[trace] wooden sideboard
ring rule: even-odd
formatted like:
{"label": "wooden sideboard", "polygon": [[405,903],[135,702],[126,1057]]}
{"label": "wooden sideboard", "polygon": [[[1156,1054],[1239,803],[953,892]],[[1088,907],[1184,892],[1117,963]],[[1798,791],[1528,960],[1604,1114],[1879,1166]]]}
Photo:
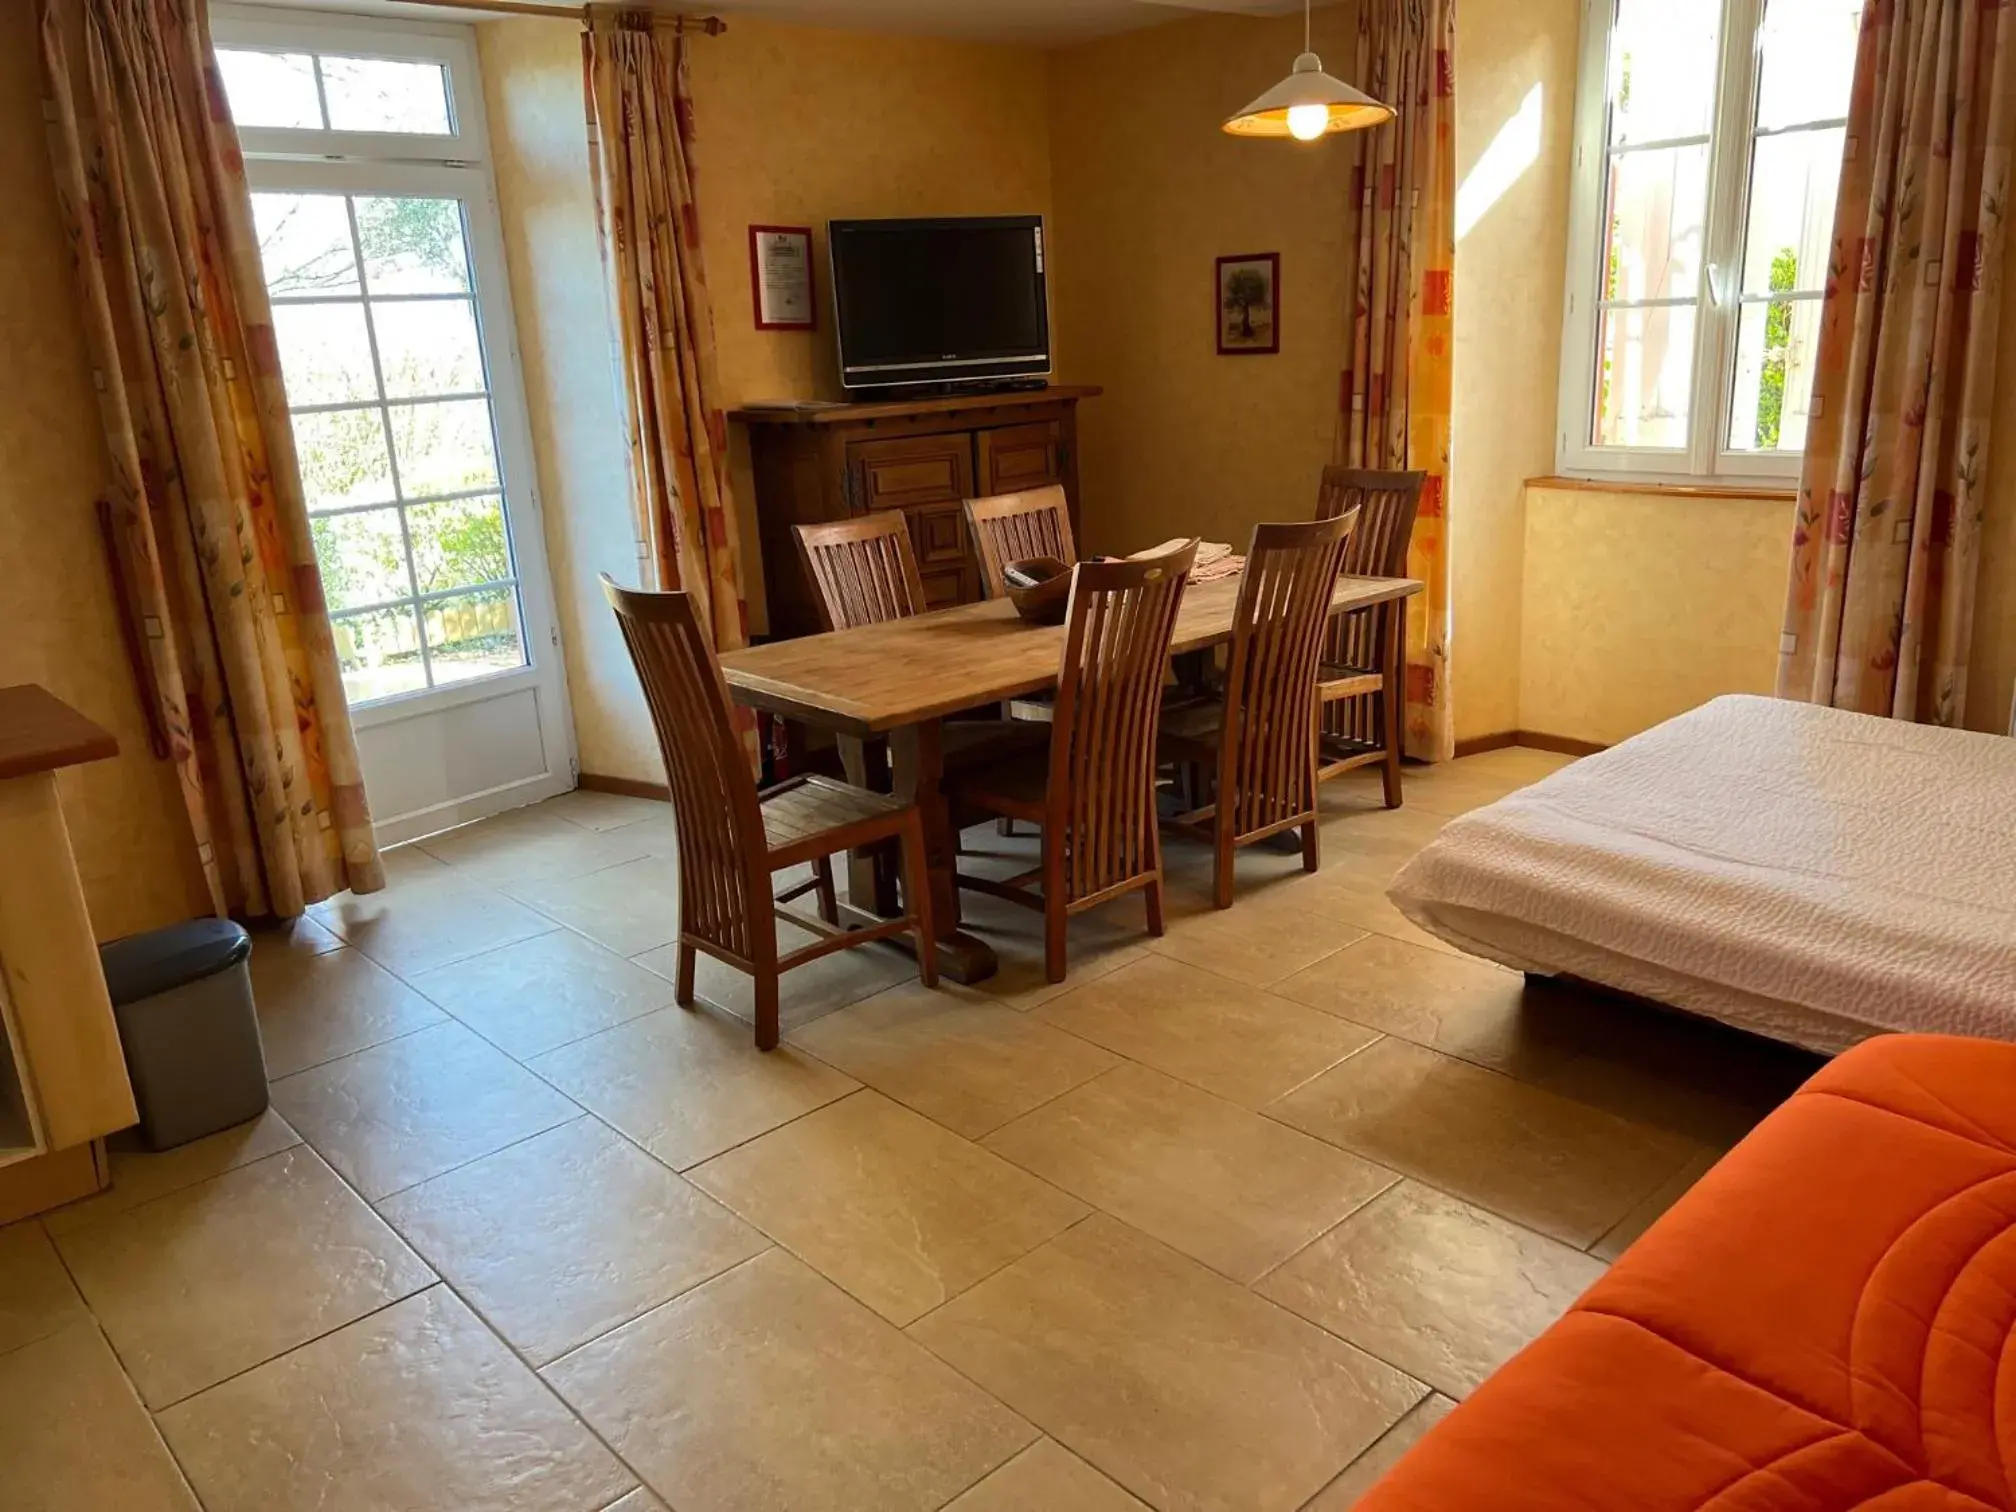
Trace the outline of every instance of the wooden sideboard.
{"label": "wooden sideboard", "polygon": [[788,409],[741,409],[729,417],[747,427],[755,482],[770,636],[783,639],[817,632],[823,626],[791,527],[797,524],[836,521],[883,508],[905,511],[929,605],[936,609],[981,598],[977,565],[967,544],[962,506],[965,499],[1062,483],[1070,499],[1074,530],[1079,535],[1076,404],[1102,391],[1090,386],[1054,386],[1036,390]]}

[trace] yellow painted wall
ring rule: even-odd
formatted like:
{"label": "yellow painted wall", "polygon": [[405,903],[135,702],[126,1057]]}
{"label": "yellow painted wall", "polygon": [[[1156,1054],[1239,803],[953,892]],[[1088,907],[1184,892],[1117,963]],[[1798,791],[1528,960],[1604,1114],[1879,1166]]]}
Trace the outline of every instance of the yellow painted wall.
{"label": "yellow painted wall", "polygon": [[1793,506],[1789,499],[1725,499],[1532,487],[1525,492],[1517,729],[1609,745],[1726,692],[1770,693],[1775,676]]}
{"label": "yellow painted wall", "polygon": [[2003,274],[1999,381],[1989,465],[1988,504],[1984,521],[1981,575],[1978,585],[1977,618],[1971,651],[1967,724],[1974,729],[2009,731],[2013,688],[2016,684],[2016,238],[2010,239]]}
{"label": "yellow painted wall", "polygon": [[[1256,521],[1308,518],[1332,446],[1339,372],[1344,363],[1352,229],[1352,142],[1335,138],[1309,146],[1226,138],[1219,121],[1280,78],[1302,44],[1300,17],[1198,16],[1056,52],[1049,62],[1055,201],[1053,291],[1065,379],[1104,385],[1104,396],[1081,407],[1081,494],[1088,549],[1123,552],[1189,532],[1243,545]],[[1281,354],[1222,358],[1216,352],[1215,257],[1263,250],[1281,253]],[[1346,4],[1316,11],[1316,47],[1333,73],[1353,73],[1355,9]]]}
{"label": "yellow painted wall", "polygon": [[[736,17],[726,35],[696,41],[690,58],[698,135],[695,168],[726,406],[773,397],[840,397],[825,286],[820,285],[821,329],[812,335],[754,330],[746,242],[750,223],[810,225],[821,230],[814,262],[824,262],[823,224],[832,217],[1051,212],[1043,54],[1032,50],[772,25]],[[601,570],[630,580],[636,562],[582,122],[578,26],[568,21],[504,20],[477,28],[552,569],[584,772],[662,781],[660,762],[633,674],[594,581]],[[753,623],[764,624],[752,485],[740,435],[733,460]]]}
{"label": "yellow painted wall", "polygon": [[112,731],[122,747],[119,758],[69,770],[58,780],[95,932],[104,940],[206,911],[172,768],[149,755],[146,729],[119,633],[93,505],[103,481],[103,448],[67,245],[59,224],[42,117],[35,6],[0,6],[0,203],[7,205],[7,230],[0,238],[0,512],[0,685],[38,682]]}

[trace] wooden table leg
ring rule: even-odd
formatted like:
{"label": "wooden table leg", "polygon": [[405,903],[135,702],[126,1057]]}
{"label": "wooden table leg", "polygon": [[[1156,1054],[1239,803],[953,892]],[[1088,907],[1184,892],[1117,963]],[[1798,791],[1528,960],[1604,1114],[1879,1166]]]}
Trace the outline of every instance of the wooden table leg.
{"label": "wooden table leg", "polygon": [[1402,804],[1401,764],[1404,741],[1404,710],[1407,693],[1407,601],[1404,596],[1392,600],[1389,610],[1388,652],[1383,670],[1384,688],[1380,701],[1383,715],[1383,740],[1386,750],[1383,766],[1384,800],[1387,808],[1399,808]]}
{"label": "wooden table leg", "polygon": [[941,722],[932,720],[890,732],[894,795],[918,805],[923,821],[931,890],[931,906],[941,972],[962,984],[976,983],[994,975],[999,963],[992,946],[960,931],[960,902],[955,870],[956,838],[942,786],[943,764]]}
{"label": "wooden table leg", "polygon": [[[850,899],[876,915],[895,916],[900,910],[897,887],[897,847],[887,843],[848,852],[848,890]],[[835,737],[848,783],[872,791],[887,792],[890,787],[885,756],[878,750],[872,763],[868,743],[859,737],[840,733]]]}

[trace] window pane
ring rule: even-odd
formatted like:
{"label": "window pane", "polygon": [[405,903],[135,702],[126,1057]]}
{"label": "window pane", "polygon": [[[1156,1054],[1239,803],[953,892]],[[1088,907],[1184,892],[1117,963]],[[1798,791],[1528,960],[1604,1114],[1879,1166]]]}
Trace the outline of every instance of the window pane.
{"label": "window pane", "polygon": [[374,407],[294,416],[292,421],[306,502],[310,510],[389,502],[396,497],[380,411]]}
{"label": "window pane", "polygon": [[378,396],[361,302],[339,303],[285,304],[274,307],[273,316],[289,404],[303,406],[373,400]]}
{"label": "window pane", "polygon": [[466,293],[471,287],[460,204],[457,200],[402,197],[359,197],[356,206],[366,277],[372,294]]}
{"label": "window pane", "polygon": [[425,688],[426,676],[420,657],[417,621],[411,605],[332,620],[332,630],[347,696],[352,704]]}
{"label": "window pane", "polygon": [[402,599],[411,595],[397,506],[338,515],[317,517],[310,522],[327,605],[333,612]]}
{"label": "window pane", "polygon": [[1709,148],[1705,145],[1629,153],[1611,159],[1604,298],[1638,300],[1697,296],[1703,250]]}
{"label": "window pane", "polygon": [[1804,451],[1822,307],[1819,298],[1745,304],[1741,314],[1728,446],[1733,451]]}
{"label": "window pane", "polygon": [[1757,123],[1764,130],[1846,117],[1863,8],[1862,0],[1768,0],[1760,40],[1761,63]]}
{"label": "window pane", "polygon": [[241,127],[319,129],[323,126],[311,55],[232,49],[216,49],[216,57],[234,123]]}
{"label": "window pane", "polygon": [[439,64],[324,55],[321,62],[331,127],[336,130],[412,134],[451,135],[446,73]]}
{"label": "window pane", "polygon": [[1595,441],[1600,446],[1683,448],[1688,445],[1696,317],[1693,306],[1665,306],[1641,309],[1615,308],[1602,311],[1599,325]]}
{"label": "window pane", "polygon": [[1614,145],[1708,135],[1714,117],[1721,4],[1710,0],[1618,0],[1609,58],[1610,143]]}
{"label": "window pane", "polygon": [[496,487],[497,472],[488,400],[472,400],[392,406],[390,412],[404,497],[410,498]]}
{"label": "window pane", "polygon": [[260,257],[270,295],[356,294],[358,285],[349,224],[343,197],[335,195],[262,193],[253,196]]}
{"label": "window pane", "polygon": [[425,606],[424,617],[435,685],[454,683],[526,665],[518,619],[517,589],[504,586],[438,601]]}
{"label": "window pane", "polygon": [[513,576],[501,500],[494,496],[464,499],[439,501],[409,507],[407,514],[419,591],[424,594],[500,580]]}
{"label": "window pane", "polygon": [[1745,294],[1762,294],[1793,289],[1824,290],[1845,137],[1839,128],[1760,138],[1755,142],[1743,285]]}
{"label": "window pane", "polygon": [[387,395],[394,398],[480,392],[486,387],[483,361],[473,306],[468,300],[377,303],[372,311]]}

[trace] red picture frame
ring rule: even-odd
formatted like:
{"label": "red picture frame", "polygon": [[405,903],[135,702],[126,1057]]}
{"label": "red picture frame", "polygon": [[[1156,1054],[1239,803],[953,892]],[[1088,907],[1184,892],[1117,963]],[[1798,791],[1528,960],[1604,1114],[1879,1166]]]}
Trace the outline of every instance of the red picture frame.
{"label": "red picture frame", "polygon": [[[1280,256],[1277,252],[1226,255],[1216,258],[1214,284],[1214,322],[1219,356],[1276,355],[1280,350]],[[1262,298],[1239,298],[1253,290],[1247,275],[1256,275],[1262,288]],[[1236,292],[1232,285],[1235,277],[1241,280]]]}
{"label": "red picture frame", "polygon": [[[748,240],[754,325],[758,331],[814,331],[817,327],[817,283],[813,260],[813,233],[809,226],[752,225],[748,229]],[[781,312],[766,305],[766,259],[777,247],[778,239],[787,239],[801,246],[803,277],[802,319],[788,310]]]}

